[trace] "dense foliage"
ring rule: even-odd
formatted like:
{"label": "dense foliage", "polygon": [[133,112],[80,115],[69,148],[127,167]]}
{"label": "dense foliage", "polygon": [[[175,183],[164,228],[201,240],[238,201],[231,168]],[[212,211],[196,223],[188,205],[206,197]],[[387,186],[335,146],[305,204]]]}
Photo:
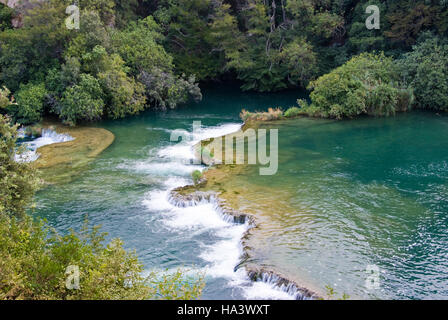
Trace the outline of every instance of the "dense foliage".
{"label": "dense foliage", "polygon": [[398,61],[403,78],[415,91],[417,105],[422,108],[448,111],[448,45],[445,40],[444,44],[436,37],[429,35],[423,35],[421,40],[418,44],[414,46],[413,51],[406,54],[402,59]]}
{"label": "dense foliage", "polygon": [[364,53],[353,58],[342,66],[312,82],[309,87],[313,90],[310,95],[311,102],[310,106],[304,101],[299,102],[303,107],[303,113],[325,117],[341,118],[346,117],[351,118],[363,114],[381,116],[393,114],[397,111],[405,111],[409,109],[413,101],[413,95],[412,91],[397,84],[399,77],[398,69],[393,59],[385,57],[384,54],[372,54]]}
{"label": "dense foliage", "polygon": [[[153,273],[146,277],[142,273],[143,267],[139,262],[134,252],[128,252],[123,249],[122,242],[118,239],[112,240],[108,245],[103,245],[105,234],[100,234],[97,227],[89,232],[86,226],[79,234],[72,232],[66,235],[59,235],[43,222],[35,222],[28,216],[21,220],[0,214],[0,299],[114,299],[196,299],[200,294],[203,284],[199,278],[188,277],[180,270],[172,274],[167,273],[162,275]],[[79,272],[79,285],[70,278],[71,270],[68,266],[75,266]]]}
{"label": "dense foliage", "polygon": [[48,0],[36,4],[30,8],[16,10],[22,15],[23,25],[19,28],[6,28],[0,35],[0,80],[4,86],[13,91],[18,103],[9,113],[20,123],[30,123],[39,121],[44,113],[53,113],[59,116],[64,123],[73,124],[81,120],[95,120],[103,117],[120,118],[130,114],[135,114],[147,108],[174,108],[180,103],[186,102],[191,95],[195,100],[200,100],[202,96],[193,75],[186,76],[175,73],[172,58],[161,45],[164,37],[160,32],[160,28],[151,16],[137,21],[132,21],[120,29],[113,26],[115,14],[115,2],[110,0],[98,1],[81,1],[80,30],[71,30],[65,27],[65,9],[69,2],[62,0]]}
{"label": "dense foliage", "polygon": [[[86,224],[79,234],[72,232],[66,235],[60,235],[53,230],[43,221],[35,221],[25,213],[39,184],[36,171],[28,164],[14,161],[16,151],[17,126],[11,126],[8,118],[0,115],[0,299],[173,299],[195,299],[200,295],[203,285],[201,277],[188,277],[180,270],[172,274],[150,274],[147,278],[142,275],[143,267],[138,261],[134,252],[125,252],[119,239],[112,240],[109,244],[104,245],[105,234],[100,234],[97,227],[89,231]],[[79,272],[79,284],[69,278],[70,272],[69,266],[75,266]],[[8,92],[0,91],[2,106],[7,103],[3,96]],[[7,104],[12,104],[10,99]]]}
{"label": "dense foliage", "polygon": [[[36,122],[45,114],[53,113],[69,124],[108,117],[119,118],[150,108],[158,109],[173,108],[191,98],[197,101],[202,98],[197,81],[239,80],[243,90],[272,91],[296,87],[306,88],[310,83],[364,52],[384,52],[384,56],[401,60],[403,74],[399,80],[414,88],[417,107],[446,110],[446,69],[444,40],[448,34],[448,2],[444,0],[166,0],[151,1],[83,0],[78,2],[81,10],[80,30],[71,30],[65,27],[65,8],[72,2],[67,0],[47,0],[40,2],[23,1],[13,9],[0,5],[0,84],[12,91],[19,103],[7,112],[17,121],[24,123]],[[377,5],[380,11],[380,28],[369,30],[366,26],[368,5]],[[392,112],[390,101],[395,94],[391,90],[388,97],[377,97],[383,105],[377,113],[368,109],[365,113],[387,114]],[[359,110],[335,111],[334,116],[354,116]],[[435,39],[431,43],[421,40],[423,35]],[[438,95],[427,95],[435,87]],[[341,101],[329,101],[333,106]],[[441,54],[427,51],[437,49]]]}
{"label": "dense foliage", "polygon": [[23,216],[27,207],[28,207],[36,189],[38,188],[39,180],[34,170],[29,165],[15,161],[14,155],[15,155],[17,135],[17,125],[11,127],[9,118],[0,115],[0,215],[10,215]]}

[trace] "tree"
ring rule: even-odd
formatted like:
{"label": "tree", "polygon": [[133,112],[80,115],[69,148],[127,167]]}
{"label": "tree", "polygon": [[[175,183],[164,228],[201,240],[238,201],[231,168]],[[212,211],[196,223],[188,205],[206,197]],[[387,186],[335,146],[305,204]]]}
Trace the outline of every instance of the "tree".
{"label": "tree", "polygon": [[158,9],[154,13],[154,17],[162,27],[166,36],[165,41],[165,46],[168,52],[172,54],[178,73],[190,74],[195,75],[197,80],[215,79],[224,69],[225,63],[224,56],[220,50],[214,50],[217,48],[210,41],[210,35],[213,31],[210,27],[216,19],[222,18],[222,10],[228,10],[228,6],[223,8],[223,1],[205,0],[163,0],[159,2]]}
{"label": "tree", "polygon": [[13,97],[10,97],[11,93],[9,89],[5,87],[1,88],[0,89],[0,111],[1,113],[2,109],[4,110],[11,105],[15,104],[14,99]]}
{"label": "tree", "polygon": [[165,72],[173,72],[174,66],[172,62],[172,58],[159,43],[164,39],[160,32],[160,28],[151,16],[136,22],[132,22],[123,30],[116,30],[112,33],[113,53],[120,55],[130,69],[132,74],[136,77],[141,71],[151,72],[154,67]]}
{"label": "tree", "polygon": [[[27,164],[15,161],[17,134],[18,125],[10,126],[10,118],[0,115],[0,215],[19,216],[23,216],[33,197],[34,193],[37,189],[40,181],[35,170]],[[20,152],[21,150],[16,151]]]}
{"label": "tree", "polygon": [[[200,296],[204,283],[201,275],[187,277],[183,271],[179,270],[173,274],[151,273],[147,278],[142,275],[143,269],[134,252],[125,252],[119,239],[114,239],[108,244],[104,244],[105,234],[99,233],[99,227],[95,227],[91,230],[86,226],[78,233],[72,231],[68,234],[60,235],[46,223],[40,220],[34,220],[24,212],[30,206],[32,198],[40,183],[35,169],[28,163],[21,163],[14,160],[17,136],[17,125],[11,126],[8,118],[0,114],[0,299],[195,299]],[[79,287],[68,289],[67,283],[75,284],[68,277],[69,265],[79,270]]]}
{"label": "tree", "polygon": [[405,54],[403,58],[399,60],[399,64],[404,81],[414,89],[417,105],[421,108],[437,110],[448,111],[448,43],[442,43],[438,38],[428,34],[422,35],[422,41],[413,47],[413,51]]}
{"label": "tree", "polygon": [[346,117],[351,118],[364,114],[380,116],[386,116],[399,111],[405,111],[410,108],[413,100],[412,91],[397,85],[399,78],[398,68],[392,58],[385,57],[383,53],[379,54],[363,53],[353,58],[340,67],[310,83],[309,87],[312,91],[310,95],[311,105],[303,100],[299,102],[303,107],[302,112],[317,116],[337,118],[338,119]]}
{"label": "tree", "polygon": [[315,76],[317,72],[316,68],[317,60],[316,54],[313,50],[312,46],[303,39],[298,39],[286,45],[279,55],[280,63],[286,67],[288,71],[288,80],[293,86],[298,84],[303,87],[306,87],[309,81]]}
{"label": "tree", "polygon": [[93,50],[97,46],[101,46],[105,48],[109,48],[111,44],[109,33],[102,20],[99,13],[95,11],[90,11],[82,10],[80,17],[80,28],[71,39],[67,49],[64,53],[65,55],[65,60],[72,58],[80,59],[85,54]]}
{"label": "tree", "polygon": [[17,104],[14,105],[8,108],[8,113],[14,117],[15,121],[24,124],[29,124],[39,122],[42,118],[44,111],[44,106],[45,100],[47,93],[44,83],[39,83],[37,84],[31,83],[25,85],[21,85],[19,90],[16,94]]}
{"label": "tree", "polygon": [[[389,30],[389,25],[386,19],[381,19],[381,17],[385,17],[387,10],[385,4],[374,0],[369,0],[367,1],[362,1],[355,6],[351,19],[351,24],[347,27],[348,33],[347,45],[348,49],[351,53],[358,54],[362,52],[377,50],[385,50],[387,46],[387,39],[383,35],[383,30]],[[370,30],[366,28],[365,22],[368,15],[366,13],[366,8],[371,5],[375,5],[379,7],[380,11],[380,29],[378,30],[374,29]]]}
{"label": "tree", "polygon": [[12,28],[12,24],[11,22],[14,15],[14,10],[11,8],[10,8],[2,3],[0,3],[0,31],[2,31],[6,29],[10,29]]}
{"label": "tree", "polygon": [[191,96],[195,101],[199,101],[202,99],[202,95],[193,75],[188,78],[178,77],[168,72],[168,73],[158,69],[153,69],[151,73],[149,73],[142,71],[139,77],[139,81],[145,86],[147,96],[149,97],[149,101],[154,108],[164,109],[169,108],[175,108],[178,104],[187,102]]}
{"label": "tree", "polygon": [[65,27],[64,20],[66,18],[65,9],[67,5],[61,0],[49,0],[47,1],[36,2],[32,4],[33,8],[23,13],[23,27],[15,29],[8,29],[0,33],[1,52],[0,59],[0,81],[13,92],[19,89],[20,84],[24,84],[30,82],[42,82],[47,71],[52,68],[58,66],[61,55],[65,49],[69,39],[72,33]]}
{"label": "tree", "polygon": [[424,3],[419,3],[415,5],[408,5],[404,6],[404,9],[399,9],[390,13],[387,17],[388,20],[391,25],[390,30],[383,32],[393,42],[407,46],[414,44],[419,34],[423,30],[428,29],[435,24],[435,21],[438,11],[437,7],[425,5]]}
{"label": "tree", "polygon": [[63,121],[65,123],[71,125],[75,125],[77,121],[82,120],[91,121],[100,119],[103,113],[104,106],[104,102],[102,98],[104,95],[98,80],[92,76],[87,74],[81,74],[79,83],[66,89],[63,95],[61,103],[61,108],[59,111],[59,116]]}

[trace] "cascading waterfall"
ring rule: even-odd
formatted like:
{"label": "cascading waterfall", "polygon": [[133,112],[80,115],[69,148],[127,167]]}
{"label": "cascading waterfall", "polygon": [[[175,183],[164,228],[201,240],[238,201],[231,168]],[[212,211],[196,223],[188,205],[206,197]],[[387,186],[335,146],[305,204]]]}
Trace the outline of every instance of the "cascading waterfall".
{"label": "cascading waterfall", "polygon": [[[15,160],[19,162],[32,162],[37,160],[41,156],[37,153],[37,149],[46,145],[57,143],[66,142],[74,140],[74,138],[69,135],[65,134],[60,134],[50,129],[42,129],[42,133],[41,137],[35,139],[27,142],[23,142],[22,145],[25,146],[25,150],[23,153],[15,155]],[[23,129],[19,130],[19,137],[24,138],[25,136]]]}
{"label": "cascading waterfall", "polygon": [[143,204],[151,211],[162,212],[162,222],[169,228],[176,230],[195,230],[195,232],[212,232],[220,239],[213,243],[204,245],[198,256],[208,264],[202,270],[209,277],[226,279],[229,285],[241,290],[243,296],[249,299],[304,299],[311,298],[312,294],[305,292],[293,283],[272,273],[262,273],[252,274],[244,268],[239,268],[244,252],[243,246],[241,241],[244,236],[253,226],[253,222],[244,215],[235,215],[225,211],[217,198],[211,194],[204,194],[194,199],[184,199],[175,196],[175,189],[192,183],[190,176],[191,172],[196,169],[203,170],[205,166],[192,164],[194,156],[193,146],[201,140],[222,136],[237,131],[241,128],[241,124],[230,123],[218,126],[202,128],[193,133],[185,131],[183,135],[191,138],[174,145],[169,145],[153,151],[154,156],[144,162],[138,162],[133,164],[134,169],[164,177],[163,188],[151,191],[146,194]]}

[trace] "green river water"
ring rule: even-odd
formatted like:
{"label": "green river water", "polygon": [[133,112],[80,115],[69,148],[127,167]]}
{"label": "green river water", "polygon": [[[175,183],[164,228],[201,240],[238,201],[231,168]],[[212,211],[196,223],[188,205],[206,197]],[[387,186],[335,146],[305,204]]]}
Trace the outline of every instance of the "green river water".
{"label": "green river water", "polygon": [[[249,166],[243,175],[229,176],[228,184],[238,191],[241,201],[259,216],[260,227],[250,240],[253,262],[279,271],[303,285],[323,294],[328,284],[340,294],[347,293],[353,298],[448,298],[448,143],[443,137],[448,137],[448,118],[431,113],[414,112],[385,119],[368,118],[346,121],[303,119],[262,124],[264,128],[279,128],[279,168],[275,176],[260,176],[256,166]],[[292,298],[289,294],[267,283],[252,283],[242,270],[233,271],[241,256],[240,239],[247,226],[225,222],[210,203],[184,208],[175,207],[168,200],[169,189],[191,183],[190,173],[201,166],[189,164],[191,144],[195,141],[236,131],[241,124],[238,115],[242,108],[264,110],[270,107],[293,105],[301,93],[289,92],[268,95],[244,93],[223,86],[204,90],[204,100],[198,104],[190,104],[176,110],[163,113],[148,113],[118,121],[109,121],[96,124],[115,133],[116,141],[71,183],[46,188],[38,193],[35,215],[46,218],[60,232],[80,228],[87,213],[92,225],[101,224],[110,237],[122,237],[126,248],[135,249],[146,269],[172,270],[181,266],[206,273],[206,283],[203,299],[259,298]],[[379,288],[365,287],[368,265],[379,268]],[[170,134],[177,129],[190,135],[191,141],[187,143],[170,142]],[[190,134],[193,120],[202,121],[202,130],[194,135]]]}

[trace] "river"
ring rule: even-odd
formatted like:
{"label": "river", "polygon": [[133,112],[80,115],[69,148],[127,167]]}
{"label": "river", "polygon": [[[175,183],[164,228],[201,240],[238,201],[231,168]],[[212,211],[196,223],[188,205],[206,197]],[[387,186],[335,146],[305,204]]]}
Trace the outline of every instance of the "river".
{"label": "river", "polygon": [[[275,124],[264,124],[268,128],[279,127],[279,170],[275,176],[258,176],[256,167],[248,167],[246,174],[229,177],[229,184],[246,202],[246,206],[260,217],[260,229],[251,239],[254,261],[290,276],[299,283],[308,285],[323,294],[327,285],[354,298],[448,298],[448,244],[448,142],[444,139],[448,134],[448,118],[430,113],[414,112],[385,119],[368,118],[346,121],[301,119]],[[51,225],[61,232],[80,228],[87,213],[90,225],[101,225],[111,238],[120,237],[128,249],[135,249],[146,270],[174,270],[179,267],[187,267],[193,272],[205,272],[206,284],[202,299],[291,299],[292,295],[267,283],[250,281],[242,268],[234,272],[242,251],[240,240],[248,225],[226,222],[211,202],[180,209],[168,201],[168,193],[173,188],[191,183],[191,172],[202,167],[188,162],[193,156],[190,146],[201,139],[233,132],[241,126],[238,114],[241,109],[262,110],[272,107],[293,105],[301,94],[293,91],[273,94],[242,93],[233,87],[224,86],[205,89],[203,102],[164,112],[147,112],[139,116],[94,124],[115,133],[116,141],[70,183],[48,187],[37,194],[37,208],[33,214],[47,219]],[[372,288],[364,284],[372,267],[379,272],[378,287]],[[190,140],[182,143],[170,142],[172,131],[184,133]],[[202,129],[192,134],[193,121],[201,121]]]}

